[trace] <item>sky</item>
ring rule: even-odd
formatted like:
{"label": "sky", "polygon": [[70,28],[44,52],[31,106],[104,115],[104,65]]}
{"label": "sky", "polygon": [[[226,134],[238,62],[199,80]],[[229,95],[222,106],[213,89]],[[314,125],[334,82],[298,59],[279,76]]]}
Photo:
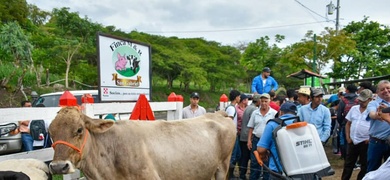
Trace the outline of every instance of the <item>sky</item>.
{"label": "sky", "polygon": [[[332,15],[328,15],[326,6],[330,4],[331,0],[238,0],[234,1],[222,0],[26,0],[30,4],[34,4],[42,10],[50,11],[54,8],[69,7],[71,12],[78,12],[82,18],[86,16],[94,22],[99,23],[105,26],[112,25],[125,32],[129,32],[133,30],[150,34],[160,35],[169,37],[174,36],[181,38],[188,38],[201,37],[207,40],[219,42],[224,45],[235,45],[241,43],[253,42],[261,37],[268,36],[272,38],[270,43],[274,43],[272,39],[276,34],[285,35],[285,40],[277,46],[281,47],[298,42],[303,38],[308,30],[312,30],[318,35],[327,27],[335,28],[336,14],[336,9]],[[357,22],[363,20],[364,16],[368,16],[370,21],[376,21],[381,24],[390,26],[390,0],[339,0],[340,4],[339,13],[340,30],[352,21]],[[336,6],[337,0],[331,2]]]}

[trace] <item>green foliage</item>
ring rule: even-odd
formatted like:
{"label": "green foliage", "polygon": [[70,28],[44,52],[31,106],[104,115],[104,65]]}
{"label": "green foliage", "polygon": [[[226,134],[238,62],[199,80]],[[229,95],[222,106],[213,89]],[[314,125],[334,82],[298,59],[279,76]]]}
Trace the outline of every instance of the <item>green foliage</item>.
{"label": "green foliage", "polygon": [[16,66],[22,66],[28,61],[31,56],[30,51],[32,50],[32,46],[29,42],[28,38],[24,33],[22,29],[17,22],[9,22],[1,27],[0,32],[0,48],[6,53],[13,57],[13,60]]}
{"label": "green foliage", "polygon": [[26,0],[0,0],[0,19],[3,24],[16,21],[17,23],[23,26],[27,25],[28,18],[27,20],[28,12],[28,8]]}
{"label": "green foliage", "polygon": [[11,62],[3,62],[2,64],[1,62],[0,69],[0,79],[2,79],[9,76],[15,68]]}
{"label": "green foliage", "polygon": [[[79,62],[78,66],[74,67],[70,75],[71,79],[78,80],[76,81],[82,82],[85,84],[97,86],[96,78],[98,75],[97,70],[98,72],[97,67],[87,63],[85,61],[80,63]],[[82,73],[79,73],[80,72]]]}
{"label": "green foliage", "polygon": [[[390,27],[382,25],[376,22],[370,21],[369,22],[366,16],[362,21],[358,22],[352,22],[345,27],[344,30],[352,40],[356,42],[356,48],[348,53],[345,53],[345,58],[339,60],[335,65],[335,70],[333,75],[337,77],[341,77],[344,75],[344,77],[352,79],[358,79],[360,78],[377,76],[389,74],[390,73],[389,66],[390,32]],[[343,74],[340,74],[341,71]]]}

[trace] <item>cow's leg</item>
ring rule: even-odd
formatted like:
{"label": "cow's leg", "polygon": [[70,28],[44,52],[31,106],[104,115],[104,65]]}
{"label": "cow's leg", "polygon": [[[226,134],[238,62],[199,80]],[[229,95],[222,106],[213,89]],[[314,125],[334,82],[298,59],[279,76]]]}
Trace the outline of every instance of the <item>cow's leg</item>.
{"label": "cow's leg", "polygon": [[223,180],[227,179],[227,175],[230,163],[230,156],[227,157],[229,158],[227,158],[219,164],[217,170],[215,174],[215,180]]}

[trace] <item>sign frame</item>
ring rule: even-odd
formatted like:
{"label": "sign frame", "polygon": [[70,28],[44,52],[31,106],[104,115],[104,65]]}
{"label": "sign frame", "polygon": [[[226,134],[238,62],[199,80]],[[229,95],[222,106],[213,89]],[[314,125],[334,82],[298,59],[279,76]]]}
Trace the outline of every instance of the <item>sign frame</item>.
{"label": "sign frame", "polygon": [[100,102],[133,102],[137,101],[140,94],[145,94],[146,98],[151,102],[152,92],[152,85],[151,87],[152,79],[152,68],[151,47],[149,44],[100,32],[96,34],[97,40],[97,44],[98,66],[97,64],[99,83],[98,90]]}

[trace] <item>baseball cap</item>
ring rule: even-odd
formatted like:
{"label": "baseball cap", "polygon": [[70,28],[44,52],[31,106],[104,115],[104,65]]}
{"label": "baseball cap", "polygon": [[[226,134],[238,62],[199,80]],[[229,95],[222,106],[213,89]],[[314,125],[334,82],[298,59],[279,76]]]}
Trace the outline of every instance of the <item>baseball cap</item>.
{"label": "baseball cap", "polygon": [[268,93],[264,93],[260,95],[260,98],[265,98],[270,99],[270,95]]}
{"label": "baseball cap", "polygon": [[200,97],[199,94],[200,93],[194,92],[192,94],[191,92],[190,98],[199,98]]}
{"label": "baseball cap", "polygon": [[241,102],[246,99],[248,99],[248,96],[244,94],[241,94],[240,97],[240,102]]}
{"label": "baseball cap", "polygon": [[294,103],[288,102],[286,102],[282,104],[280,108],[280,111],[285,112],[291,112],[296,113],[297,109],[296,105]]}
{"label": "baseball cap", "polygon": [[259,101],[261,99],[261,95],[259,94],[254,94],[252,98],[252,101],[255,102]]}
{"label": "baseball cap", "polygon": [[320,89],[313,89],[313,94],[312,92],[313,97],[319,96],[320,95],[324,95],[323,91]]}
{"label": "baseball cap", "polygon": [[364,102],[368,100],[368,99],[372,97],[373,94],[371,90],[367,89],[363,89],[365,90],[362,90],[357,98],[359,100]]}
{"label": "baseball cap", "polygon": [[340,87],[338,90],[339,93],[342,93],[340,92],[344,93],[345,92],[345,88],[344,87]]}
{"label": "baseball cap", "polygon": [[265,72],[270,73],[271,71],[272,70],[268,67],[264,67],[262,71],[263,72]]}
{"label": "baseball cap", "polygon": [[298,90],[298,94],[303,94],[309,96],[310,96],[310,88],[308,87],[302,87]]}

